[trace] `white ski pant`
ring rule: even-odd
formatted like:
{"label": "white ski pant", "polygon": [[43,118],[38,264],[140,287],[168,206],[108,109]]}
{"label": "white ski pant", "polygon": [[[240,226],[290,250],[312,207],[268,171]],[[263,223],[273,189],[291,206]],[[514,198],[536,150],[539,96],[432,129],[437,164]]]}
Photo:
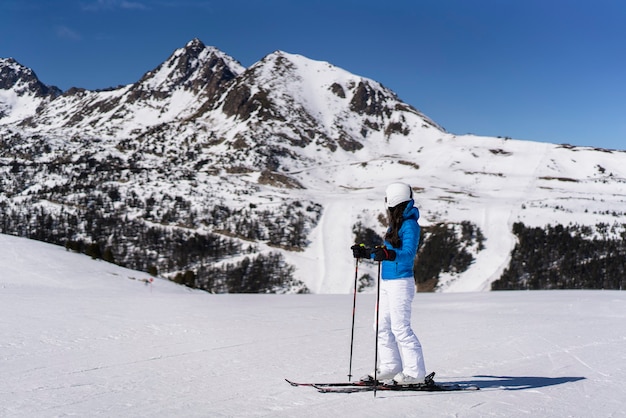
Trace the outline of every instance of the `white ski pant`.
{"label": "white ski pant", "polygon": [[378,341],[379,357],[379,370],[383,373],[397,373],[402,371],[406,375],[421,378],[427,375],[421,345],[411,326],[411,314],[412,302],[416,291],[413,277],[404,279],[380,280],[379,321]]}

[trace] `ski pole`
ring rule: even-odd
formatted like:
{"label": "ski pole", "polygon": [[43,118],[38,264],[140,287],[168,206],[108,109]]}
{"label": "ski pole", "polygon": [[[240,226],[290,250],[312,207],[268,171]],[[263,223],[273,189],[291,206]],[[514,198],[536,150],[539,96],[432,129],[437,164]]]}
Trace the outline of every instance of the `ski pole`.
{"label": "ski pole", "polygon": [[376,391],[378,383],[377,380],[377,374],[378,352],[378,343],[379,321],[379,307],[380,295],[381,273],[381,261],[379,261],[378,266],[377,291],[375,314],[375,350],[374,373],[374,397],[376,397]]}
{"label": "ski pole", "polygon": [[353,354],[354,333],[355,321],[355,313],[356,303],[357,287],[358,267],[359,259],[355,257],[355,267],[354,290],[353,300],[352,319],[351,336],[350,349],[349,366],[348,381],[351,381],[352,374],[351,374]]}

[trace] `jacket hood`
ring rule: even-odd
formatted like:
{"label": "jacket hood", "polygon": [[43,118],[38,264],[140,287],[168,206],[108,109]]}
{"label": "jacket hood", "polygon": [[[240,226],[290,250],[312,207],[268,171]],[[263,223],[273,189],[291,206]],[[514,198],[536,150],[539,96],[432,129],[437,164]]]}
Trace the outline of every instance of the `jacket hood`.
{"label": "jacket hood", "polygon": [[403,213],[403,216],[405,220],[410,219],[414,219],[415,221],[419,220],[420,215],[419,210],[418,208],[414,206],[414,201],[412,198],[407,205]]}

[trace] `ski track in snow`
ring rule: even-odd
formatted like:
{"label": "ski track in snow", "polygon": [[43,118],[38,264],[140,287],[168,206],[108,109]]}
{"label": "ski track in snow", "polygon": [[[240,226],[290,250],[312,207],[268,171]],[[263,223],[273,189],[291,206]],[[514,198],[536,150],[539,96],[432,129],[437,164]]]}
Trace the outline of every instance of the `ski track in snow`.
{"label": "ski track in snow", "polygon": [[[423,345],[427,368],[437,372],[437,381],[479,384],[481,391],[462,393],[389,393],[321,394],[310,388],[295,388],[283,381],[346,381],[348,369],[352,303],[351,294],[319,295],[214,295],[190,290],[157,278],[152,285],[142,282],[146,274],[128,270],[38,242],[0,235],[0,417],[112,416],[227,417],[425,416],[430,417],[626,417],[626,389],[622,383],[626,377],[626,293],[617,291],[483,292],[417,294],[413,305],[413,326]],[[371,370],[374,355],[372,321],[376,295],[359,293],[357,301],[352,375],[359,376]],[[336,214],[347,208],[337,205],[329,212]]]}
{"label": "ski track in snow", "polygon": [[345,264],[354,264],[351,257],[351,252],[350,248],[353,244],[351,235],[340,233],[337,229],[336,225],[351,225],[355,218],[352,208],[347,201],[335,200],[325,206],[322,220],[323,240],[322,239],[323,253],[323,260],[329,260],[330,262],[324,264],[325,268],[318,288],[315,293],[349,293],[353,285],[353,281],[347,280],[343,272],[350,271],[350,267]]}
{"label": "ski track in snow", "polygon": [[475,260],[467,271],[463,273],[462,280],[454,279],[442,287],[445,291],[460,292],[490,290],[491,283],[499,278],[509,263],[512,251],[516,243],[516,239],[513,234],[505,231],[511,231],[513,225],[519,218],[522,204],[534,193],[537,186],[538,170],[544,166],[550,144],[537,144],[538,150],[533,155],[534,161],[525,161],[531,163],[521,176],[508,178],[505,191],[494,190],[494,196],[503,193],[507,194],[506,200],[499,199],[490,204],[479,209],[482,216],[475,216],[486,239],[485,249],[477,253]]}

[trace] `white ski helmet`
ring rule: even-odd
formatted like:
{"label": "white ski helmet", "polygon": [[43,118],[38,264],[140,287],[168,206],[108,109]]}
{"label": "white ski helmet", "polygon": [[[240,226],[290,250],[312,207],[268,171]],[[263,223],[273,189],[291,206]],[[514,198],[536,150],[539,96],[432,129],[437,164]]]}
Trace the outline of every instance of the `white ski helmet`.
{"label": "white ski helmet", "polygon": [[409,201],[413,198],[413,192],[411,187],[407,184],[400,182],[390,184],[386,189],[385,198],[386,204],[388,208],[394,207],[401,203]]}

